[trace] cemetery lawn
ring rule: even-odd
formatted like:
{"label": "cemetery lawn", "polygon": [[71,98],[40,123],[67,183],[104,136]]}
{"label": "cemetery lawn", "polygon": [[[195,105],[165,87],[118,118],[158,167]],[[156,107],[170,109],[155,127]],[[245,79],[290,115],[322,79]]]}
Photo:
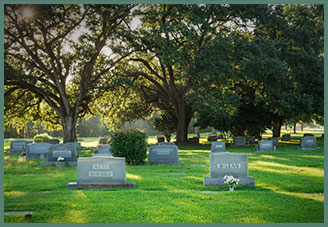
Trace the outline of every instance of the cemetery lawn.
{"label": "cemetery lawn", "polygon": [[[275,152],[254,152],[254,146],[243,148],[226,148],[228,152],[248,153],[249,171],[249,176],[255,178],[255,188],[236,188],[234,192],[228,192],[228,188],[216,186],[208,187],[203,186],[203,177],[209,177],[209,159],[210,143],[198,146],[179,146],[179,161],[185,165],[160,165],[126,166],[127,182],[136,182],[136,189],[77,190],[70,190],[66,188],[67,183],[76,182],[77,172],[76,167],[57,168],[53,166],[40,166],[40,160],[31,160],[19,159],[17,154],[7,154],[8,149],[5,150],[4,161],[4,211],[35,211],[30,218],[23,215],[4,215],[4,223],[154,223],[324,223],[324,150],[323,140],[318,139],[319,150],[299,150],[299,141],[281,143]],[[81,152],[80,157],[93,156],[91,151]],[[210,191],[218,193],[204,193],[200,191]]]}

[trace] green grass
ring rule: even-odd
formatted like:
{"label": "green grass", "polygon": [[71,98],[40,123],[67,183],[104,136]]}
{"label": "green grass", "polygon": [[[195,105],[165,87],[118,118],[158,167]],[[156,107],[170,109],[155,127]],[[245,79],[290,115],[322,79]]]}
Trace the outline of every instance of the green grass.
{"label": "green grass", "polygon": [[[40,160],[28,160],[18,159],[18,155],[5,152],[4,181],[4,211],[19,211],[30,210],[35,211],[31,218],[24,218],[24,215],[5,215],[4,222],[23,223],[27,222],[58,223],[202,223],[316,223],[324,221],[324,161],[323,140],[318,139],[319,150],[299,150],[299,141],[294,140],[289,143],[283,143],[273,152],[260,152],[254,153],[254,147],[238,148],[227,148],[228,152],[247,153],[249,160],[249,176],[254,177],[256,188],[236,188],[234,192],[203,193],[199,191],[227,191],[227,187],[203,187],[203,178],[209,176],[209,157],[210,145],[192,146],[179,147],[179,161],[184,162],[183,166],[161,165],[126,166],[127,182],[136,182],[137,187],[133,189],[80,190],[66,190],[66,184],[70,182],[76,182],[76,167],[57,168],[53,166],[39,166]],[[92,156],[92,152],[85,152],[80,156]],[[206,165],[204,167],[192,165]]]}

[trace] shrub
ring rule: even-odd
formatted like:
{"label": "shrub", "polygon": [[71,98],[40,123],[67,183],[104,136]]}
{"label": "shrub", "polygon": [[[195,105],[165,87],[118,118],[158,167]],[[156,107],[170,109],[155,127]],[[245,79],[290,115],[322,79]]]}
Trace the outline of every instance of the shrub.
{"label": "shrub", "polygon": [[146,142],[147,137],[146,133],[138,129],[129,129],[127,130],[122,130],[114,132],[111,138],[111,152],[113,156],[118,157],[125,157],[127,163],[131,165],[138,165],[143,164],[145,159],[147,156],[147,140]]}
{"label": "shrub", "polygon": [[108,139],[106,138],[100,138],[98,142],[98,144],[108,144]]}
{"label": "shrub", "polygon": [[34,136],[33,141],[36,143],[46,143],[52,138],[46,133],[42,134],[38,134]]}

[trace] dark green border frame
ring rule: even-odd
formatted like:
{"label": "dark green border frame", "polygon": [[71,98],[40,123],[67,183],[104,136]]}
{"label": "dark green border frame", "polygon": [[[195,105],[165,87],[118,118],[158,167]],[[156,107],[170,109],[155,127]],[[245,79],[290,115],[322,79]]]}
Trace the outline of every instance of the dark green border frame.
{"label": "dark green border frame", "polygon": [[[64,3],[69,4],[86,4],[90,3],[97,4],[103,3],[120,4],[136,3],[141,4],[163,4],[165,3],[172,4],[228,4],[226,3],[235,4],[324,4],[324,38],[324,52],[328,53],[328,27],[328,0],[202,0],[138,0],[61,0],[2,0],[0,3],[0,37],[5,37],[4,36],[4,4],[60,4]],[[186,224],[155,224],[151,223],[147,224],[132,224],[124,223],[113,224],[107,223],[97,224],[93,223],[77,224],[55,224],[51,223],[47,224],[43,223],[15,224],[4,224],[4,219],[3,215],[4,211],[4,173],[3,169],[4,163],[4,153],[0,151],[0,226],[97,226],[135,226],[186,226]],[[317,227],[325,226],[328,222],[328,204],[326,201],[324,204],[324,223],[263,223],[255,224],[247,223],[243,224],[239,223],[223,224],[219,223],[209,224],[189,224],[187,225],[200,226],[241,226],[250,227],[255,225],[260,226],[294,227],[299,226],[319,226]],[[0,38],[0,147],[4,148],[4,85],[4,39]],[[326,56],[324,59],[324,103],[325,111],[324,116],[325,130],[327,129],[328,119],[328,114],[326,110],[328,106],[328,93],[327,89],[328,79],[328,61]],[[328,185],[327,156],[327,147],[324,143],[324,201],[328,199],[327,193]],[[328,136],[326,132],[324,139],[327,142]]]}

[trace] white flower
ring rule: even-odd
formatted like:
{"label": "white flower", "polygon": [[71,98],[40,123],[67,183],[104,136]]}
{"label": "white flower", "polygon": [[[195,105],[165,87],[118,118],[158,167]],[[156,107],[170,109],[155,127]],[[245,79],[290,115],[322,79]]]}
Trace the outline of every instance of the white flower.
{"label": "white flower", "polygon": [[64,158],[63,157],[59,157],[58,156],[57,161],[61,162],[59,161],[64,161]]}
{"label": "white flower", "polygon": [[228,176],[226,175],[223,177],[225,181],[223,182],[229,186],[229,188],[234,188],[237,184],[238,186],[239,181],[240,180],[235,178],[232,176]]}

